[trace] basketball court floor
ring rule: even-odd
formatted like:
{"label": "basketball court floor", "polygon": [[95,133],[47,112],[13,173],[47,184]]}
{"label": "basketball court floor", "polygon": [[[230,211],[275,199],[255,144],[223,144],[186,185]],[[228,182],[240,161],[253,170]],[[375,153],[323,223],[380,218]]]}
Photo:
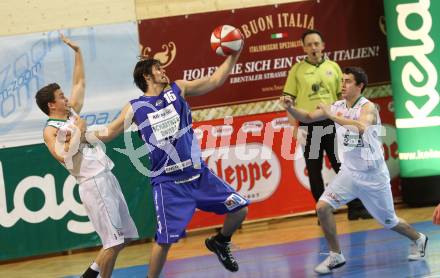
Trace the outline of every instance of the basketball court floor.
{"label": "basketball court floor", "polygon": [[[435,251],[440,249],[440,231],[435,231],[439,229],[428,222],[421,222],[414,225],[418,230],[428,235],[430,241],[428,256],[425,261],[408,262],[406,258],[409,250],[409,241],[395,233],[381,229],[341,235],[341,245],[347,260],[346,265],[334,271],[333,275],[326,275],[321,277],[345,277],[349,278],[370,277],[440,277],[440,252]],[[259,277],[319,277],[313,271],[314,266],[326,256],[318,254],[317,250],[328,253],[324,240],[320,238],[235,251],[240,264],[240,271],[233,275],[220,267],[215,256],[199,256],[171,261],[167,265],[162,277],[196,278],[217,277],[234,277],[238,278]],[[113,277],[118,278],[129,277],[144,278],[148,265],[141,265],[116,270]]]}
{"label": "basketball court floor", "polygon": [[[240,264],[239,272],[231,273],[223,269],[215,256],[204,248],[204,238],[215,232],[214,230],[193,233],[171,248],[169,259],[161,277],[185,278],[228,277],[242,278],[275,277],[318,277],[313,270],[314,266],[326,257],[327,249],[315,217],[310,215],[278,219],[274,219],[262,222],[247,224],[233,237],[235,246],[233,251]],[[432,224],[430,220],[434,208],[408,208],[402,207],[397,209],[397,214],[401,217],[406,218],[415,228],[429,237],[426,259],[422,261],[408,262],[406,258],[410,249],[410,241],[394,232],[382,229],[374,220],[347,221],[345,212],[338,212],[336,216],[342,249],[347,261],[346,265],[323,277],[375,277],[440,277],[440,227]],[[65,256],[60,256],[4,265],[0,265],[0,277],[77,277],[93,258],[97,251]],[[143,243],[128,247],[120,255],[113,277],[117,278],[128,277],[146,277],[147,265],[151,243]]]}

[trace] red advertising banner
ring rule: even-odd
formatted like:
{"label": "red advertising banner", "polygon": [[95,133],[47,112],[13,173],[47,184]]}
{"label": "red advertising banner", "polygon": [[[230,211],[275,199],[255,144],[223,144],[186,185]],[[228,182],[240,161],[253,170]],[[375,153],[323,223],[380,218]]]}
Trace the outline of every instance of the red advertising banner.
{"label": "red advertising banner", "polygon": [[212,74],[216,67],[225,59],[217,55],[211,50],[210,43],[211,32],[219,25],[228,24],[239,28],[245,37],[245,46],[240,58],[230,77],[221,88],[207,95],[188,99],[193,109],[237,103],[241,103],[275,98],[281,94],[289,69],[297,60],[305,58],[301,43],[301,34],[308,29],[317,29],[322,32],[326,46],[325,53],[331,59],[339,63],[342,67],[350,65],[363,67],[369,75],[370,83],[389,83],[388,60],[386,38],[384,34],[383,7],[382,0],[323,0],[319,1],[307,1],[258,7],[145,20],[139,23],[139,38],[143,54],[161,60],[171,80],[178,79],[193,80]]}
{"label": "red advertising banner", "polygon": [[[247,220],[253,220],[280,216],[309,211],[313,211],[315,204],[311,193],[304,160],[300,148],[292,138],[292,129],[288,124],[285,112],[276,112],[249,116],[245,116],[194,123],[195,132],[200,142],[204,159],[210,168],[233,187],[242,195],[251,200]],[[388,167],[393,180],[393,196],[399,196],[400,192],[397,185],[399,172],[396,137],[392,107],[391,96],[374,100],[380,108],[382,121],[386,129],[386,134],[382,139]],[[216,225],[223,223],[223,217],[197,210],[188,228],[192,229]],[[326,184],[330,182],[335,175],[327,159],[323,166],[323,177]]]}

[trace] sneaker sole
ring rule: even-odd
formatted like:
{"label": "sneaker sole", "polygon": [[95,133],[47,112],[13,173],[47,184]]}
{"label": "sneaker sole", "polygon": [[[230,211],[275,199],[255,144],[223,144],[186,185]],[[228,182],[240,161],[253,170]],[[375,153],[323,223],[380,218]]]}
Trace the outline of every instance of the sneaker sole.
{"label": "sneaker sole", "polygon": [[332,273],[332,270],[335,269],[339,268],[346,264],[346,261],[345,261],[341,263],[336,265],[331,268],[330,267],[328,272],[320,272],[315,269],[314,271],[319,274],[323,274],[323,275],[327,274]]}
{"label": "sneaker sole", "polygon": [[215,253],[215,249],[211,247],[209,243],[209,239],[205,239],[205,245],[207,248],[209,250],[214,253],[217,257],[222,266],[229,271],[233,272],[237,272],[240,269],[236,268],[238,269],[230,269],[226,267],[223,263],[223,262],[220,257],[220,256],[216,251]]}
{"label": "sneaker sole", "polygon": [[346,261],[343,262],[336,265],[329,269],[331,270],[341,267],[346,264]]}

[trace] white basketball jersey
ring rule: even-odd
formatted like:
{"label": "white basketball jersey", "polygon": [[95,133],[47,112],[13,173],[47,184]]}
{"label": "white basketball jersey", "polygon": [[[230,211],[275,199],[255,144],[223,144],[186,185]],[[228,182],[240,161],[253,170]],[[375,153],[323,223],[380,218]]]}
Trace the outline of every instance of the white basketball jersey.
{"label": "white basketball jersey", "polygon": [[[80,143],[78,149],[78,153],[72,156],[71,159],[62,163],[72,176],[76,178],[78,184],[79,184],[97,175],[102,172],[111,170],[114,166],[112,159],[108,158],[103,149],[99,144],[93,145],[86,143]],[[54,119],[50,119],[47,121],[47,125],[57,128],[60,136],[64,136],[69,131],[71,131],[74,124],[75,117],[77,113],[71,109],[70,115],[66,121]]]}
{"label": "white basketball jersey", "polygon": [[[383,154],[382,143],[380,139],[382,132],[381,120],[378,112],[376,112],[376,124],[368,127],[361,136],[358,132],[357,132],[335,123],[338,143],[338,151],[342,166],[350,170],[357,171],[379,170],[388,172]],[[347,107],[346,100],[341,100],[334,103],[331,107],[331,111],[337,115],[342,116],[347,119],[359,120],[362,106],[371,102],[368,100],[361,96],[350,109]]]}

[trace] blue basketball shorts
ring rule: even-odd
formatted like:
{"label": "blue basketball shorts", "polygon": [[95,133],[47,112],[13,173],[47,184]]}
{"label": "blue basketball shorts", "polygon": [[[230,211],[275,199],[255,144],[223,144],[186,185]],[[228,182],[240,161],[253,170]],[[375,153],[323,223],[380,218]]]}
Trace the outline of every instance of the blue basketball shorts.
{"label": "blue basketball shorts", "polygon": [[218,214],[223,214],[235,212],[248,205],[249,201],[240,195],[229,185],[212,172],[208,167],[203,166],[202,171],[184,180],[156,182],[152,181],[153,189],[153,196],[157,219],[156,242],[160,244],[173,243],[177,242],[181,237],[185,236],[185,230],[193,215],[196,208],[201,210]]}

